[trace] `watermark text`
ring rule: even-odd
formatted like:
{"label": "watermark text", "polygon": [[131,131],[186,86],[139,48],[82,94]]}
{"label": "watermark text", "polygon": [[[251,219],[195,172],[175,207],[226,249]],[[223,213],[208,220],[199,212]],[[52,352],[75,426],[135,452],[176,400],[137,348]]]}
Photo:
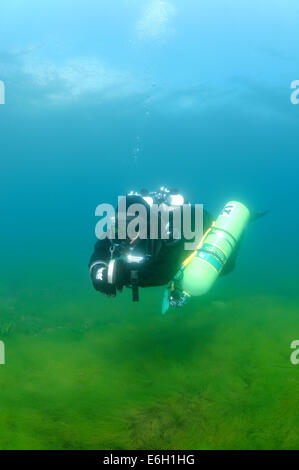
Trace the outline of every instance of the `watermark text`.
{"label": "watermark text", "polygon": [[0,365],[4,365],[5,363],[5,346],[3,342],[4,341],[0,341]]}
{"label": "watermark text", "polygon": [[290,358],[291,363],[294,365],[298,365],[299,363],[299,340],[295,340],[291,342],[290,348],[294,350],[291,355]]}
{"label": "watermark text", "polygon": [[185,239],[184,246],[185,250],[195,250],[203,236],[203,204],[197,204],[193,205],[185,204],[175,206],[164,204],[153,204],[147,208],[144,204],[136,203],[132,204],[127,207],[125,196],[119,196],[117,214],[116,214],[113,206],[109,204],[101,204],[97,206],[95,213],[96,217],[102,217],[96,225],[95,232],[97,238],[101,240],[106,238],[122,240],[130,239],[132,242],[138,238],[142,240],[148,239],[155,240],[159,239],[166,240],[172,239],[175,240]]}
{"label": "watermark text", "polygon": [[299,104],[299,80],[293,80],[291,84],[291,89],[295,90],[291,93],[290,100],[292,104],[297,105]]}
{"label": "watermark text", "polygon": [[3,104],[5,104],[5,85],[3,81],[1,79],[0,82],[0,105]]}

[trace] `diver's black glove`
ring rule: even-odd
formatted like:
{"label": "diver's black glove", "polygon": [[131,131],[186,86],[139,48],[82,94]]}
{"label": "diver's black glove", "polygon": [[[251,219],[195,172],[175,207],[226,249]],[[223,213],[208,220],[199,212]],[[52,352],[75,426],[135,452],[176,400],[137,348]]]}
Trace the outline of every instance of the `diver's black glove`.
{"label": "diver's black glove", "polygon": [[115,296],[116,294],[116,288],[114,284],[109,284],[108,281],[108,268],[107,264],[103,262],[98,262],[100,263],[97,263],[92,267],[90,272],[92,281],[95,289],[108,296]]}

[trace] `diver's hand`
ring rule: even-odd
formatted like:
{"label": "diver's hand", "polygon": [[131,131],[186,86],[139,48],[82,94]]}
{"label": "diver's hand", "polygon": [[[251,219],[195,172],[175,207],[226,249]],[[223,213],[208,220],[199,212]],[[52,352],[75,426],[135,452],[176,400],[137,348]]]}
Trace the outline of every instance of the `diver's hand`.
{"label": "diver's hand", "polygon": [[113,298],[116,294],[116,290],[115,285],[111,284],[108,283],[108,269],[107,264],[103,262],[99,262],[94,265],[91,270],[90,275],[91,273],[91,278],[95,289],[108,296],[113,296]]}

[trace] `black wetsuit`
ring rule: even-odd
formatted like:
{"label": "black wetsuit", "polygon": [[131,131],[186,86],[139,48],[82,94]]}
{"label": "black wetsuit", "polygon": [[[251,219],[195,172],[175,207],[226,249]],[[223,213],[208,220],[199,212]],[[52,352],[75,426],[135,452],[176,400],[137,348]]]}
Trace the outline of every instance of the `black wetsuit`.
{"label": "black wetsuit", "polygon": [[[174,277],[182,263],[193,251],[184,249],[184,244],[189,241],[183,237],[178,240],[161,240],[137,239],[133,242],[129,240],[122,241],[122,246],[133,255],[141,255],[148,254],[146,260],[142,263],[134,265],[134,269],[138,270],[138,285],[141,287],[149,287],[165,285]],[[102,279],[97,279],[97,270],[102,265],[105,271],[111,258],[111,240],[107,239],[97,241],[95,245],[94,252],[90,260],[89,266],[92,281],[95,289],[107,294],[108,295],[116,295],[116,289],[121,290],[123,286],[130,286],[130,271],[127,263],[122,263],[121,273],[117,277],[115,285],[110,285]],[[203,233],[211,226],[213,221],[212,217],[205,209],[203,212]]]}

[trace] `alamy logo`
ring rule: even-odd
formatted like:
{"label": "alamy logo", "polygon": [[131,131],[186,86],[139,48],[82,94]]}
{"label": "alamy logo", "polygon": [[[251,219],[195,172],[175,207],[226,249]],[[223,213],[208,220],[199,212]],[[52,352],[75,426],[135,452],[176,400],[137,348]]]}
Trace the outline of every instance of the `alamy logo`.
{"label": "alamy logo", "polygon": [[0,343],[0,365],[4,365],[5,363],[5,346],[3,342],[1,340]]}
{"label": "alamy logo", "polygon": [[293,365],[298,365],[299,363],[299,340],[293,340],[290,346],[291,349],[294,349],[290,357],[290,360]]}
{"label": "alamy logo", "polygon": [[185,250],[195,250],[203,236],[203,204],[197,204],[193,206],[189,204],[176,205],[158,204],[151,204],[148,211],[144,205],[139,203],[132,204],[127,207],[125,196],[119,196],[117,215],[115,213],[114,207],[110,204],[101,204],[96,208],[95,215],[102,218],[96,225],[95,232],[97,238],[101,240],[105,238],[123,240],[130,239],[132,243],[137,239],[166,240],[179,240],[183,238],[185,241],[184,246]]}
{"label": "alamy logo", "polygon": [[5,104],[5,86],[4,82],[0,80],[0,105],[3,104]]}
{"label": "alamy logo", "polygon": [[291,94],[290,100],[292,104],[296,105],[299,104],[299,80],[294,80],[291,84],[291,89],[295,89],[294,90]]}

